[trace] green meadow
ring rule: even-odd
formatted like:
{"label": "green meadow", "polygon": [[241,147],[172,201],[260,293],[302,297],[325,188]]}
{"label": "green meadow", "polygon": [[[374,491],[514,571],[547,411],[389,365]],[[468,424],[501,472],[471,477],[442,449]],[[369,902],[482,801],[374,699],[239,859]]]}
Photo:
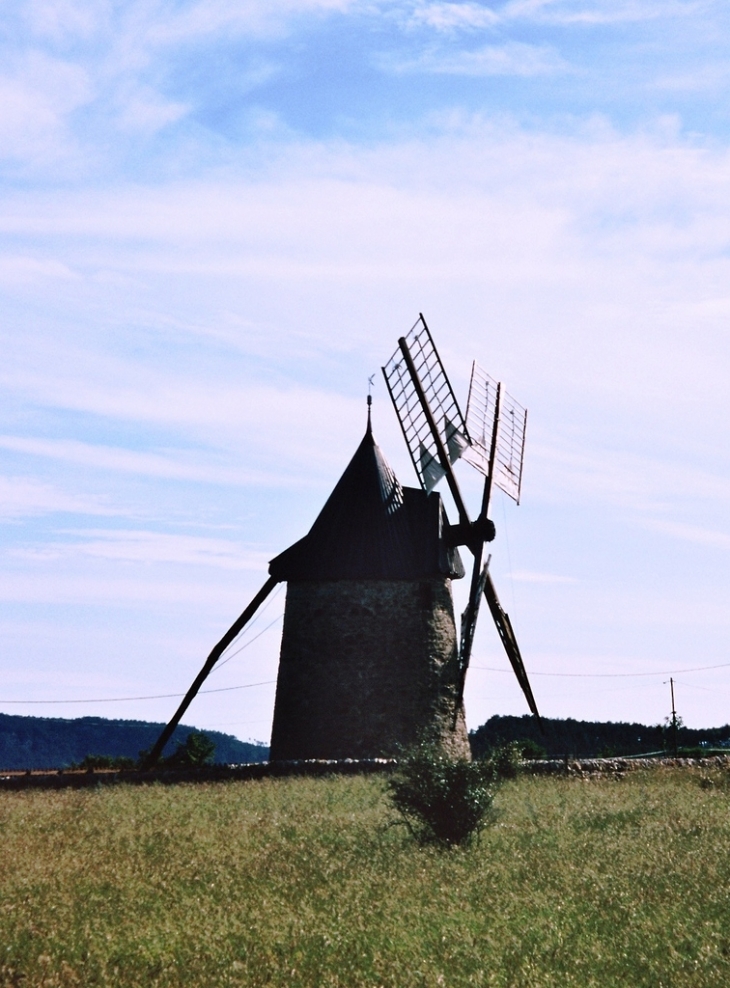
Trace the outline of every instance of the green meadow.
{"label": "green meadow", "polygon": [[473,846],[448,850],[417,846],[394,817],[379,777],[300,778],[211,784],[0,793],[0,986],[266,986],[404,988],[423,986],[727,988],[730,983],[730,789],[727,773],[657,769],[598,780],[522,776],[498,789],[495,819]]}

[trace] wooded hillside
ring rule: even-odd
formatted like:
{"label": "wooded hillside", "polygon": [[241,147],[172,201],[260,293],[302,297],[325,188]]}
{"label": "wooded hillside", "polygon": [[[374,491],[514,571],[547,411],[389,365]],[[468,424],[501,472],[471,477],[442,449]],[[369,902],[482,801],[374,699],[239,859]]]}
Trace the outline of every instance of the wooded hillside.
{"label": "wooded hillside", "polygon": [[[114,720],[97,717],[86,717],[73,719],[27,717],[0,714],[0,769],[62,768],[81,761],[88,755],[124,756],[136,759],[140,751],[151,747],[161,732],[164,724],[130,720]],[[205,731],[206,735],[216,744],[215,761],[226,763],[242,763],[268,760],[268,747],[241,741],[230,735],[214,731]],[[183,742],[195,727],[181,725],[176,729],[166,751],[173,751],[178,742]]]}

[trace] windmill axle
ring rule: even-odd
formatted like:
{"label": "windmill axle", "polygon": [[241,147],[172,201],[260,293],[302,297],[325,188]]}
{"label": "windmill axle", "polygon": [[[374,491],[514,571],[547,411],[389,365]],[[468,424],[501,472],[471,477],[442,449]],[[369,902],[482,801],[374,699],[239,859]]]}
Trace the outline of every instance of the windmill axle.
{"label": "windmill axle", "polygon": [[489,518],[480,518],[468,524],[462,523],[454,525],[449,525],[444,534],[444,538],[448,546],[454,547],[463,545],[472,548],[494,540],[496,531],[494,524]]}

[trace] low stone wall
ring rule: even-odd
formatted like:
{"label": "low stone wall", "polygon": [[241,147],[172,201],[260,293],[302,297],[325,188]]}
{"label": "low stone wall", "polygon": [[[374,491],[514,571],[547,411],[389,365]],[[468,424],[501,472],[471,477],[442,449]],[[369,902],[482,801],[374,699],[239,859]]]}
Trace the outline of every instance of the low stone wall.
{"label": "low stone wall", "polygon": [[215,765],[192,769],[160,769],[144,772],[132,770],[110,771],[105,770],[85,771],[60,770],[46,773],[0,773],[0,790],[87,788],[103,785],[127,784],[131,785],[193,783],[241,780],[254,780],[272,777],[366,774],[392,771],[398,763],[393,759],[374,758],[369,759],[319,760],[300,760],[250,763],[239,765]]}
{"label": "low stone wall", "polygon": [[623,774],[641,769],[670,768],[718,768],[730,769],[730,755],[719,755],[700,759],[688,758],[615,758],[575,759],[568,758],[527,761],[522,762],[522,770],[535,775],[566,775],[581,776],[601,774]]}
{"label": "low stone wall", "polygon": [[[321,759],[262,762],[234,765],[216,765],[193,769],[161,769],[145,772],[132,770],[112,771],[105,770],[85,771],[62,770],[43,772],[0,772],[0,790],[91,788],[103,785],[128,784],[132,785],[194,783],[225,781],[243,781],[282,777],[370,774],[393,772],[397,767],[397,760],[388,758],[330,760]],[[730,769],[730,754],[699,759],[687,758],[641,758],[551,759],[522,761],[520,768],[523,773],[535,775],[559,775],[577,778],[604,775],[621,776],[633,771],[662,768]]]}

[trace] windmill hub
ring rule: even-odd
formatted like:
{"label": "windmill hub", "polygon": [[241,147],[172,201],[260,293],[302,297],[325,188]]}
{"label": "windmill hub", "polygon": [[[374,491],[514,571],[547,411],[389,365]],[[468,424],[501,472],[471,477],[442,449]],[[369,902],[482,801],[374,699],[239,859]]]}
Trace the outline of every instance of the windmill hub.
{"label": "windmill hub", "polygon": [[496,532],[494,524],[489,518],[479,518],[474,522],[449,525],[444,534],[444,538],[449,546],[467,546],[471,548],[494,540]]}

